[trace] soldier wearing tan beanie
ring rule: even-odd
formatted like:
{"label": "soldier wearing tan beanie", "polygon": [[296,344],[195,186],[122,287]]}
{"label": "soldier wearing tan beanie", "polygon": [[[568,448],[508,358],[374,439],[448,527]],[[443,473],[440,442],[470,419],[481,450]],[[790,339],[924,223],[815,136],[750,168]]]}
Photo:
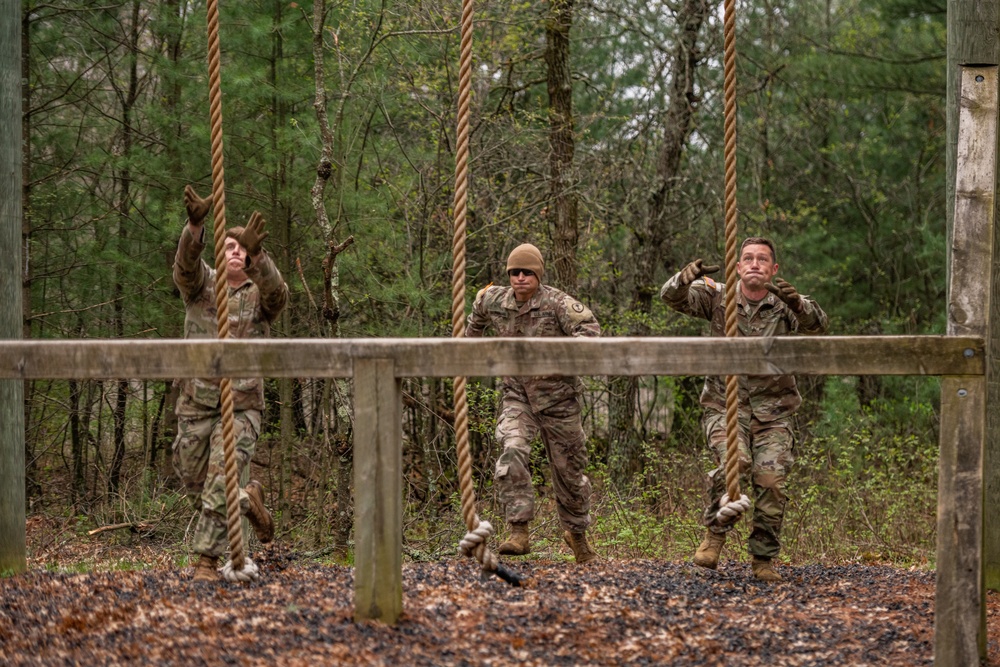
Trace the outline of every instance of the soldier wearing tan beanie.
{"label": "soldier wearing tan beanie", "polygon": [[544,277],[544,262],[541,254],[537,247],[529,243],[525,243],[514,248],[509,255],[506,266],[508,273],[513,269],[527,269],[533,271],[541,282]]}
{"label": "soldier wearing tan beanie", "polygon": [[[590,482],[585,472],[588,463],[585,436],[582,426],[578,379],[572,377],[551,376],[547,377],[503,377],[502,400],[495,435],[503,450],[496,463],[495,481],[509,528],[509,538],[497,548],[500,554],[519,555],[530,553],[529,525],[535,514],[534,497],[529,464],[533,442],[540,437],[550,464],[560,523],[564,530],[563,539],[572,550],[577,563],[585,563],[598,557],[587,541],[586,530],[590,523]],[[506,265],[510,287],[490,285],[478,293],[467,323],[466,336],[481,337],[489,326],[501,337],[596,337],[600,335],[600,326],[590,310],[581,302],[559,290],[541,283],[544,276],[544,260],[538,248],[528,243],[517,246],[508,257]]]}

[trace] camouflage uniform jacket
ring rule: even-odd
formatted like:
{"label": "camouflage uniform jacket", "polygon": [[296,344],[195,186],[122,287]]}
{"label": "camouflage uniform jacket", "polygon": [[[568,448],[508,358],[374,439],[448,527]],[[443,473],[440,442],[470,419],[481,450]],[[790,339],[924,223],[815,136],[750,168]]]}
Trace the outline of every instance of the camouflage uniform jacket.
{"label": "camouflage uniform jacket", "polygon": [[[487,327],[492,326],[497,335],[503,337],[600,337],[600,326],[590,309],[576,299],[553,287],[540,285],[534,295],[519,308],[512,287],[489,286],[479,291],[474,301],[465,332],[466,337],[482,337]],[[504,395],[512,395],[541,411],[578,394],[578,379],[564,376],[503,378]]]}
{"label": "camouflage uniform jacket", "polygon": [[[737,325],[742,336],[819,335],[828,330],[828,317],[815,301],[806,295],[802,295],[805,306],[803,313],[797,314],[770,291],[757,305],[749,302],[737,282]],[[788,417],[794,413],[801,403],[794,376],[790,375],[772,376],[738,376],[739,411],[741,418],[749,418],[751,414],[763,423]],[[706,277],[684,286],[679,285],[679,272],[663,285],[660,296],[670,307],[682,313],[711,321],[712,336],[725,336],[725,284],[716,282]],[[725,413],[725,376],[708,376],[699,402],[707,409]]]}
{"label": "camouflage uniform jacket", "polygon": [[[230,338],[263,338],[269,336],[271,323],[283,309],[288,299],[288,289],[279,271],[267,254],[263,250],[255,263],[245,269],[248,278],[245,283],[236,288],[228,287],[229,299],[228,303]],[[200,258],[204,248],[204,227],[200,238],[194,238],[186,224],[178,246],[173,269],[173,278],[186,305],[184,338],[217,338],[215,286],[216,271]],[[220,379],[189,379],[180,381],[181,393],[177,406],[177,414],[183,416],[204,416],[217,410],[220,404]],[[259,378],[233,378],[231,386],[235,410],[262,410],[264,406],[263,380]]]}

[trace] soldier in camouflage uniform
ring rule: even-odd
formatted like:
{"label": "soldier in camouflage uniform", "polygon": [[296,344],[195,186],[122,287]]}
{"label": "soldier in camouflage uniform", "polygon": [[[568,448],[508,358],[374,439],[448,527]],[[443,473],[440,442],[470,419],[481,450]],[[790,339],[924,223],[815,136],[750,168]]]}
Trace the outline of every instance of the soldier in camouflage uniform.
{"label": "soldier in camouflage uniform", "polygon": [[[178,420],[178,435],[173,448],[173,463],[188,496],[201,513],[194,532],[192,549],[199,557],[195,570],[194,580],[215,581],[219,579],[218,562],[228,546],[223,445],[219,379],[183,379],[176,409]],[[260,338],[269,336],[270,325],[288,302],[288,290],[279,271],[262,247],[268,232],[263,232],[264,220],[258,212],[254,212],[245,228],[237,226],[227,230],[225,244],[230,334],[231,338]],[[200,257],[205,247],[204,220],[212,204],[211,199],[201,199],[189,184],[184,196],[188,219],[180,238],[173,268],[173,278],[185,304],[185,338],[217,338],[215,284],[216,271]],[[234,412],[234,438],[239,472],[250,464],[261,427],[261,414],[264,407],[263,379],[259,378],[235,378],[231,383]],[[263,502],[263,492],[259,482],[252,481],[238,493],[241,512],[246,515],[262,544],[273,539],[274,523]]]}
{"label": "soldier in camouflage uniform", "polygon": [[[534,517],[534,495],[529,464],[532,443],[540,434],[551,469],[560,522],[564,530],[564,539],[573,551],[576,562],[581,564],[598,558],[585,537],[590,521],[591,484],[585,473],[588,462],[586,439],[582,426],[578,379],[564,376],[506,377],[502,379],[502,401],[495,436],[504,449],[496,463],[495,479],[511,535],[497,550],[502,554],[522,555],[530,552],[529,523]],[[532,244],[522,244],[510,253],[507,264],[510,287],[488,286],[478,293],[467,321],[466,336],[481,337],[489,326],[501,337],[599,337],[601,328],[590,310],[579,301],[557,289],[542,284],[544,265],[540,251]]]}
{"label": "soldier in camouflage uniform", "polygon": [[[738,385],[739,461],[741,488],[746,489],[748,473],[752,482],[753,524],[748,546],[753,559],[753,576],[764,581],[777,581],[781,578],[772,565],[780,550],[779,538],[787,497],[785,491],[786,477],[794,461],[793,415],[802,401],[793,375],[774,376],[740,376]],[[769,239],[750,237],[743,242],[737,267],[740,278],[736,291],[738,328],[742,336],[817,335],[827,332],[828,317],[816,302],[776,276],[778,269],[774,245]],[[725,489],[726,430],[725,417],[725,377],[707,377],[700,400],[704,409],[703,426],[718,467],[709,474],[711,485],[710,502],[702,518],[709,529],[693,560],[700,566],[715,569],[730,525],[720,526],[714,521]],[[718,270],[719,266],[705,266],[699,258],[686,266],[663,285],[659,296],[674,310],[710,321],[712,336],[725,336],[725,285],[705,276]]]}

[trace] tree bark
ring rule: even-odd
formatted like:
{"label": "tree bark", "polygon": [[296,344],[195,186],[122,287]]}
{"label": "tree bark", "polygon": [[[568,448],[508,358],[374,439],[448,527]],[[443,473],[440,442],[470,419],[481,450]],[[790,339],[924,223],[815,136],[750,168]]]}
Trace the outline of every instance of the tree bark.
{"label": "tree bark", "polygon": [[[124,163],[118,174],[119,190],[118,213],[119,228],[118,239],[120,256],[128,256],[128,233],[130,225],[131,189],[131,171],[129,164],[134,139],[132,123],[132,113],[138,94],[138,54],[140,1],[133,0],[129,32],[129,76],[126,96],[122,98],[122,122],[121,155]],[[109,492],[114,493],[119,489],[125,453],[126,410],[129,385],[127,379],[119,379],[116,384],[115,406],[113,411],[114,429],[114,450],[109,476]],[[125,325],[124,303],[125,299],[124,268],[117,267],[114,291],[114,334],[119,339],[124,337]]]}
{"label": "tree bark", "polygon": [[85,443],[81,432],[80,421],[80,407],[82,396],[81,381],[70,379],[69,384],[69,423],[72,466],[72,480],[71,497],[74,508],[78,508],[81,501],[85,494],[84,455]]}
{"label": "tree bark", "polygon": [[[325,0],[315,0],[313,11],[313,43],[315,96],[313,104],[320,130],[321,152],[311,193],[312,202],[317,221],[327,240],[328,253],[323,262],[324,298],[322,313],[323,326],[326,337],[337,337],[339,333],[339,276],[336,257],[355,241],[352,235],[341,242],[337,242],[326,210],[324,196],[328,181],[335,170],[339,191],[342,180],[342,165],[333,165],[335,135],[330,126],[326,107],[325,68],[323,35],[327,13]],[[345,554],[353,518],[353,505],[351,501],[350,482],[353,476],[353,432],[349,425],[344,433],[339,430],[339,407],[344,397],[334,384],[330,393],[334,395],[332,402],[328,400],[319,414],[327,415],[327,409],[332,408],[332,414],[323,419],[322,429],[333,429],[332,435],[326,439],[337,444],[337,511],[333,524],[334,549]],[[342,120],[346,93],[350,86],[350,82],[344,82],[341,103],[336,117],[338,128]]]}
{"label": "tree bark", "polygon": [[552,231],[554,249],[555,285],[573,293],[577,285],[578,207],[573,170],[575,148],[569,37],[572,21],[574,4],[572,0],[551,0],[546,25],[546,40],[545,59],[547,67],[547,82],[549,101],[549,182],[550,200],[548,208],[548,217]]}
{"label": "tree bark", "polygon": [[[632,300],[632,310],[644,315],[651,313],[653,298],[659,288],[650,278],[657,275],[660,264],[677,265],[677,258],[670,253],[668,241],[673,223],[678,216],[677,197],[680,181],[682,157],[690,134],[697,101],[694,84],[695,70],[701,58],[697,43],[701,27],[708,12],[708,4],[703,0],[685,0],[676,21],[681,28],[669,71],[673,73],[668,106],[663,115],[664,134],[658,157],[655,187],[647,203],[647,210],[636,212],[635,235],[635,279]],[[610,377],[609,420],[609,460],[612,464],[612,480],[624,485],[643,467],[638,435],[634,427],[638,388],[638,377]],[[645,318],[639,317],[627,335],[645,335],[649,332],[642,323]]]}

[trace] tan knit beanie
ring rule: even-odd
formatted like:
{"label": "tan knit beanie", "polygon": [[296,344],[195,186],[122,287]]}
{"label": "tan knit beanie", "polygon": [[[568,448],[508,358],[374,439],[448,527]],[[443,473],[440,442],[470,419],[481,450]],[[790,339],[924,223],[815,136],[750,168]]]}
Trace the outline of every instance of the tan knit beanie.
{"label": "tan knit beanie", "polygon": [[506,266],[507,270],[516,269],[528,269],[533,271],[541,282],[544,275],[544,264],[542,256],[537,247],[529,243],[525,243],[514,248],[509,255]]}

